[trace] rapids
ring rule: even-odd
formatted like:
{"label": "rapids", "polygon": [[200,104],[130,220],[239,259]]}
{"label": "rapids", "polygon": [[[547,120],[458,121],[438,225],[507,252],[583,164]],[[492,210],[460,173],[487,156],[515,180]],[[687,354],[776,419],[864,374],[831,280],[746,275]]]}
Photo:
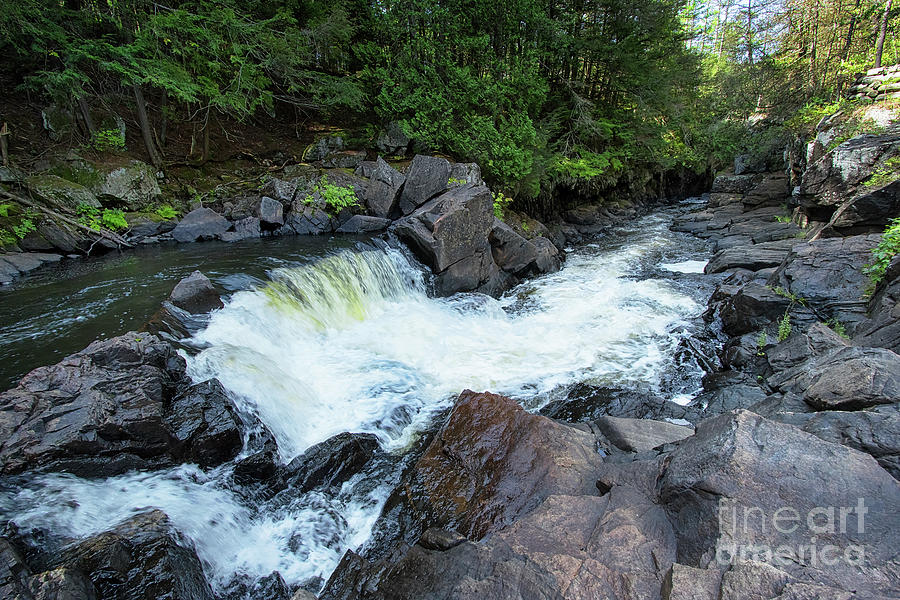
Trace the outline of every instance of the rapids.
{"label": "rapids", "polygon": [[192,464],[154,473],[133,473],[104,480],[88,480],[66,475],[42,475],[0,494],[0,513],[24,528],[41,528],[64,540],[89,536],[147,507],[160,507],[195,545],[209,580],[219,593],[234,593],[277,569],[289,585],[317,585],[331,573],[344,551],[364,544],[396,479],[400,457],[464,388],[506,393],[533,411],[564,395],[568,388],[579,382],[654,389],[680,403],[697,391],[700,373],[695,367],[679,374],[679,394],[659,388],[674,369],[676,351],[705,302],[689,274],[701,271],[706,257],[702,246],[668,230],[672,209],[637,221],[613,235],[570,252],[562,271],[525,282],[498,300],[469,293],[442,299],[429,297],[427,276],[400,251],[388,249],[342,250],[307,265],[270,269],[267,280],[235,293],[187,343],[196,351],[187,356],[189,373],[195,381],[218,377],[241,410],[258,416],[277,439],[281,459],[287,462],[311,446],[343,431],[375,433],[390,458],[377,461],[337,490],[259,500],[231,484],[231,464],[205,472]]}

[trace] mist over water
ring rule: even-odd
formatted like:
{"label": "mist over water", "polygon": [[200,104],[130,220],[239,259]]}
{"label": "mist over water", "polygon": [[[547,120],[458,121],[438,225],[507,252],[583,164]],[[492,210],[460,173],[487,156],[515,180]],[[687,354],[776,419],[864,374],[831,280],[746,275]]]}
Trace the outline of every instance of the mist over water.
{"label": "mist over water", "polygon": [[[524,283],[499,300],[476,294],[464,294],[445,299],[428,298],[422,273],[395,250],[343,251],[306,266],[274,269],[264,285],[235,293],[191,342],[202,350],[188,359],[189,374],[195,381],[218,377],[241,410],[256,415],[274,434],[285,463],[311,446],[343,431],[375,433],[386,451],[399,455],[463,389],[488,390],[516,397],[529,409],[538,409],[574,384],[587,381],[607,386],[657,388],[686,332],[687,321],[702,309],[688,290],[653,272],[697,272],[698,254],[680,247],[683,238],[668,231],[669,218],[664,214],[645,218],[617,237],[614,245],[590,245],[570,253],[562,271]],[[205,473],[191,464],[156,473],[137,473],[94,482],[64,475],[42,475],[14,493],[0,496],[0,510],[23,527],[42,527],[71,538],[87,537],[147,507],[160,507],[195,545],[214,588],[225,591],[237,578],[253,580],[278,570],[291,586],[330,573],[345,550],[364,543],[396,478],[394,462],[381,460],[334,492],[317,492],[259,502],[229,486],[230,464]]]}

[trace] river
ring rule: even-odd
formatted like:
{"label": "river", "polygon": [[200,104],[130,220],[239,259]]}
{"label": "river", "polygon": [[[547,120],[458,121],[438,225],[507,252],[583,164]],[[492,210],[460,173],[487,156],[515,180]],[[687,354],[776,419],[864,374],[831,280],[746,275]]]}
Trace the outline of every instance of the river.
{"label": "river", "polygon": [[231,463],[206,472],[191,464],[152,473],[133,473],[98,481],[57,474],[38,476],[0,494],[0,513],[21,527],[46,530],[64,541],[89,536],[148,507],[160,507],[195,546],[215,591],[228,594],[278,570],[289,585],[318,585],[333,570],[344,551],[364,544],[395,481],[402,456],[463,388],[504,393],[535,411],[579,383],[655,389],[673,401],[683,402],[699,390],[700,370],[681,367],[672,386],[677,348],[703,309],[709,291],[698,278],[707,257],[703,244],[667,229],[674,215],[688,208],[684,205],[646,217],[570,252],[562,270],[521,284],[498,300],[469,293],[441,299],[429,297],[426,274],[397,250],[356,247],[358,240],[316,240],[209,247],[198,245],[110,260],[110,264],[67,278],[47,276],[4,293],[4,304],[15,299],[17,308],[4,307],[0,317],[4,330],[0,345],[5,356],[22,354],[12,366],[4,365],[5,378],[82,347],[97,334],[114,335],[136,326],[152,312],[178,278],[199,267],[229,292],[225,308],[215,312],[187,339],[189,372],[196,382],[217,376],[241,410],[254,414],[273,432],[285,463],[315,444],[343,431],[375,433],[386,453],[337,490],[284,494],[262,501],[231,484]]}

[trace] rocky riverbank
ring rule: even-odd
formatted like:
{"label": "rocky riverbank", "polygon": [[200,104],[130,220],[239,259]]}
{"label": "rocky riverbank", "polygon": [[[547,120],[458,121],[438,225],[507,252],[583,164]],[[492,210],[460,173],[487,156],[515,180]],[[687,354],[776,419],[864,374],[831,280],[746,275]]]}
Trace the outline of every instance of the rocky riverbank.
{"label": "rocky riverbank", "polygon": [[[420,440],[367,545],[347,552],[327,583],[310,582],[320,599],[344,598],[698,598],[721,599],[892,598],[900,594],[900,564],[894,544],[900,536],[900,328],[900,259],[895,258],[880,285],[866,298],[867,279],[861,271],[889,218],[897,214],[892,183],[876,189],[863,183],[897,152],[898,139],[888,136],[840,145],[805,168],[799,182],[780,172],[719,176],[706,203],[672,227],[708,240],[714,253],[703,276],[719,283],[704,314],[708,327],[692,348],[714,344],[716,356],[703,356],[705,389],[685,406],[639,391],[576,385],[567,398],[532,415],[508,397],[464,390],[433,433]],[[245,422],[216,380],[193,384],[171,345],[149,333],[132,333],[93,345],[52,367],[37,369],[0,398],[0,459],[6,483],[32,472],[72,472],[90,478],[193,461],[208,468],[238,457],[232,477],[253,498],[340,486],[382,454],[373,436],[343,433],[311,448],[286,465],[278,463],[276,441],[259,422]],[[160,511],[149,510],[86,540],[39,539],[9,523],[1,539],[0,588],[7,597],[214,598],[193,548]],[[442,182],[446,166],[424,156],[404,176],[418,184],[392,193],[401,213],[389,226],[434,272],[439,294],[468,288],[497,293],[509,279],[543,271],[537,264],[554,255],[493,217],[488,189],[474,182],[440,188],[423,175],[438,170]],[[190,313],[217,309],[219,302],[209,282],[198,273],[175,288],[170,304]],[[309,599],[312,591],[288,587],[277,573],[233,597]],[[602,209],[583,209],[568,217],[571,238],[601,225]],[[841,166],[861,147],[871,156],[868,175]],[[155,320],[159,332],[170,331],[176,312]]]}

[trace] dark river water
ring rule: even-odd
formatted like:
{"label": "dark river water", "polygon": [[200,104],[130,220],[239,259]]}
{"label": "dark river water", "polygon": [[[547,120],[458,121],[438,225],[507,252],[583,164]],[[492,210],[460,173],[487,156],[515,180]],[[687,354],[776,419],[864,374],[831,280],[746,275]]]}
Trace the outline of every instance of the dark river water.
{"label": "dark river water", "polygon": [[229,244],[218,242],[182,245],[171,244],[140,247],[126,252],[79,259],[67,259],[0,288],[0,391],[12,387],[24,374],[37,367],[57,362],[63,357],[86,347],[90,342],[140,328],[159,308],[179,279],[199,268],[222,290],[233,291],[247,288],[266,278],[267,271],[279,267],[301,265],[340,249],[353,247],[362,239],[350,236],[334,237],[291,236],[287,237],[250,240]]}

